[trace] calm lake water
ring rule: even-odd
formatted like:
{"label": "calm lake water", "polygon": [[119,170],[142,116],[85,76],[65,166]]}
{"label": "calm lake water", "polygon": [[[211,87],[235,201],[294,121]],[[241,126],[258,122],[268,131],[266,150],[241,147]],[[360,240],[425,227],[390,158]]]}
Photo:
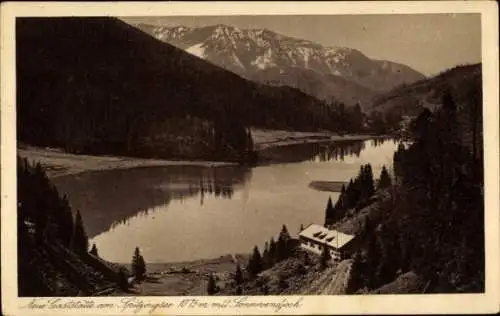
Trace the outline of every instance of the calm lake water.
{"label": "calm lake water", "polygon": [[153,167],[93,172],[61,177],[54,180],[58,189],[67,195],[73,208],[81,211],[91,243],[96,243],[100,256],[110,261],[127,263],[131,260],[134,249],[138,246],[147,262],[173,262],[215,257],[231,253],[249,253],[255,244],[261,248],[271,236],[277,236],[282,225],[286,224],[291,234],[296,235],[301,224],[323,223],[325,206],[329,195],[335,203],[339,193],[317,191],[307,186],[312,181],[347,181],[357,173],[361,164],[371,163],[377,179],[383,165],[391,166],[393,154],[397,147],[397,142],[390,140],[384,142],[369,140],[326,144],[305,144],[269,149],[264,153],[273,163],[251,168],[229,166],[216,168],[191,166]]}

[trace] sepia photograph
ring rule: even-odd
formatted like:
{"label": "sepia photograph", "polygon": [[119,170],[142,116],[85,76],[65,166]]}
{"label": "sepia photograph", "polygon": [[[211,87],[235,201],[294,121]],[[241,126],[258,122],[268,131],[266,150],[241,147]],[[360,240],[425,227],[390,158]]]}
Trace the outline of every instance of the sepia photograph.
{"label": "sepia photograph", "polygon": [[[14,243],[16,289],[18,298],[123,297],[134,300],[144,297],[227,297],[243,307],[253,297],[278,296],[285,297],[338,296],[356,297],[393,295],[480,294],[487,293],[485,173],[498,171],[496,164],[485,172],[485,122],[488,118],[485,101],[483,36],[482,12],[323,14],[202,14],[170,15],[167,10],[142,14],[101,14],[61,16],[14,16],[13,21],[13,105],[14,145],[10,166],[13,170],[15,228]],[[6,258],[2,244],[2,267]]]}

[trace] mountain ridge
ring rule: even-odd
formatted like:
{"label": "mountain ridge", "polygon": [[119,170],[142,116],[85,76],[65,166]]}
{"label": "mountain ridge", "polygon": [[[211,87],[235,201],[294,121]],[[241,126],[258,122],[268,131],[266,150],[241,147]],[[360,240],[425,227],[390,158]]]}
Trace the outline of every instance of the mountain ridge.
{"label": "mountain ridge", "polygon": [[[321,99],[337,99],[349,105],[357,103],[367,104],[378,93],[385,92],[403,83],[411,83],[426,77],[422,74],[404,64],[369,58],[360,51],[352,48],[335,46],[326,46],[312,41],[289,36],[266,29],[242,29],[232,26],[220,24],[198,27],[152,25],[140,23],[133,25],[161,41],[167,42],[192,54],[254,81],[261,82],[273,81],[275,85],[290,85],[302,91]],[[289,81],[298,81],[303,74],[296,69],[293,76],[283,74],[292,68],[298,68],[302,73],[315,69],[314,81],[317,88],[312,91],[300,84],[291,85]],[[351,83],[345,92],[346,86],[338,86],[336,82],[331,80],[330,75],[336,75]],[[271,78],[266,73],[270,68],[277,74]],[[358,90],[361,85],[363,91]]]}

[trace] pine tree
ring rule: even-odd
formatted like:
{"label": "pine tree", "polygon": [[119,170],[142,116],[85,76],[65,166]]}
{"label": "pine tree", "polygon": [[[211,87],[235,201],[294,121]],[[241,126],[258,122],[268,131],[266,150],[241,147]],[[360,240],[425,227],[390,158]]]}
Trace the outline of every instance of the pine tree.
{"label": "pine tree", "polygon": [[131,266],[132,268],[132,273],[135,277],[135,279],[139,281],[143,280],[143,279],[145,272],[145,263],[143,258],[138,247],[136,247],[134,253]]}
{"label": "pine tree", "polygon": [[98,256],[98,251],[96,246],[95,243],[92,245],[91,251],[90,249],[90,253],[94,255],[94,256]]}
{"label": "pine tree", "polygon": [[354,182],[351,178],[346,189],[344,201],[344,209],[349,209],[353,207],[355,202],[354,198],[353,200]]}
{"label": "pine tree", "polygon": [[337,213],[340,211],[345,210],[346,189],[345,186],[346,185],[342,185],[341,191],[339,195],[339,197],[334,207],[335,212]]}
{"label": "pine tree", "polygon": [[237,286],[243,283],[243,277],[241,269],[239,263],[237,263],[236,268],[235,274],[234,276],[234,280]]}
{"label": "pine tree", "polygon": [[283,224],[282,229],[280,233],[280,236],[278,237],[282,237],[285,241],[289,241],[291,238],[287,228],[285,224],[284,226]]}
{"label": "pine tree", "polygon": [[255,246],[251,257],[248,264],[247,270],[252,277],[254,277],[258,275],[263,269],[263,264],[261,255],[257,246]]}
{"label": "pine tree", "polygon": [[393,167],[395,178],[402,178],[403,176],[403,166],[402,164],[403,156],[406,150],[405,149],[404,145],[400,142],[396,151],[393,156]]}
{"label": "pine tree", "polygon": [[383,166],[378,184],[378,188],[380,189],[384,189],[390,186],[391,184],[391,179],[387,170],[385,166]]}
{"label": "pine tree", "polygon": [[287,225],[283,225],[278,240],[276,247],[277,253],[277,261],[281,261],[289,257],[291,253],[291,248],[290,244],[291,240],[291,237],[286,226]]}
{"label": "pine tree", "polygon": [[370,164],[366,164],[365,167],[364,171],[365,173],[365,185],[364,189],[366,193],[365,193],[366,198],[368,198],[372,196],[374,194],[375,188],[372,168]]}
{"label": "pine tree", "polygon": [[208,278],[207,289],[207,293],[208,295],[212,295],[216,293],[217,293],[217,287],[215,279],[213,275],[214,274],[210,274]]}
{"label": "pine tree", "polygon": [[88,251],[89,245],[87,234],[86,234],[84,226],[82,217],[80,211],[78,210],[76,214],[75,221],[74,229],[73,242],[73,250],[77,252],[84,252],[86,253]]}
{"label": "pine tree", "polygon": [[325,211],[325,220],[324,225],[325,227],[330,224],[331,224],[334,219],[335,214],[335,210],[332,202],[331,197],[329,197],[327,203],[327,205]]}

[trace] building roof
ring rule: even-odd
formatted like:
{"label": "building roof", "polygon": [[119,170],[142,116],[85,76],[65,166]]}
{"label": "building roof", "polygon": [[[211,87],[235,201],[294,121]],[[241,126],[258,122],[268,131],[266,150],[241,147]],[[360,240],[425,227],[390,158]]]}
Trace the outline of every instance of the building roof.
{"label": "building roof", "polygon": [[311,224],[298,234],[300,237],[304,237],[322,244],[326,244],[330,247],[337,249],[340,249],[353,239],[355,235],[349,235],[339,232],[335,230],[331,230],[320,225],[315,224]]}

